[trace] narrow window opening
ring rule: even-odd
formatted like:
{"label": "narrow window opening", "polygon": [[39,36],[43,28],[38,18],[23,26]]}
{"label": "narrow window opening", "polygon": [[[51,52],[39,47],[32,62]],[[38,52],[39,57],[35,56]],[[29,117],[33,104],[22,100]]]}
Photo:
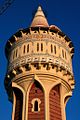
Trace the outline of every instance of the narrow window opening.
{"label": "narrow window opening", "polygon": [[38,111],[38,102],[37,99],[34,103],[34,111]]}
{"label": "narrow window opening", "polygon": [[17,54],[18,50],[16,48],[16,56],[17,58]]}
{"label": "narrow window opening", "polygon": [[64,50],[62,50],[62,56],[64,59]]}
{"label": "narrow window opening", "polygon": [[65,53],[65,59],[67,59],[66,52]]}
{"label": "narrow window opening", "polygon": [[15,57],[15,50],[13,53],[13,61]]}
{"label": "narrow window opening", "polygon": [[41,51],[43,51],[43,43],[41,43]]}
{"label": "narrow window opening", "polygon": [[23,53],[25,53],[26,46],[24,45]]}
{"label": "narrow window opening", "polygon": [[27,54],[29,51],[29,43],[27,46]]}
{"label": "narrow window opening", "polygon": [[54,46],[54,52],[56,55],[56,46]]}
{"label": "narrow window opening", "polygon": [[39,51],[39,43],[37,43],[37,51]]}
{"label": "narrow window opening", "polygon": [[32,112],[39,112],[40,111],[40,107],[41,101],[39,98],[34,98],[32,101]]}
{"label": "narrow window opening", "polygon": [[51,43],[51,53],[53,53],[53,45]]}

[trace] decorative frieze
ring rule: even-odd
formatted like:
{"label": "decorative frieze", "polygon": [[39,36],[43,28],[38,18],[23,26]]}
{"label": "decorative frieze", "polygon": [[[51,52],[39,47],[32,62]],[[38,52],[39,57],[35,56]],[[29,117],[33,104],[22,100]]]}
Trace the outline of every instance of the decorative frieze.
{"label": "decorative frieze", "polygon": [[8,71],[10,71],[15,68],[19,66],[24,65],[28,63],[51,63],[55,65],[60,66],[60,67],[65,69],[71,73],[72,73],[72,69],[71,66],[61,59],[60,61],[60,58],[58,58],[52,57],[52,58],[44,56],[43,58],[42,55],[40,56],[41,55],[37,56],[37,55],[33,57],[26,56],[23,58],[15,60],[13,63],[9,64]]}

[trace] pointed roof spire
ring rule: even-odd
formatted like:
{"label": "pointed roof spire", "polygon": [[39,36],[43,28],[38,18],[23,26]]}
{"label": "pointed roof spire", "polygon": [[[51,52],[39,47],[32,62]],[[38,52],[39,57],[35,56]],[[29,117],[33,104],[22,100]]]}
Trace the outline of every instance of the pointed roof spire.
{"label": "pointed roof spire", "polygon": [[49,27],[49,25],[45,16],[42,10],[41,6],[39,6],[37,10],[37,12],[36,12],[30,27]]}

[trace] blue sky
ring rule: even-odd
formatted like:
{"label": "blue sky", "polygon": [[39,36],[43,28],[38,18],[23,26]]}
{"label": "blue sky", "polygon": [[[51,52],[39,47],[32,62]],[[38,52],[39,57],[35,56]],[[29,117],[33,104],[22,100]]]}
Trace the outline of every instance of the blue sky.
{"label": "blue sky", "polygon": [[[0,120],[11,120],[12,104],[8,101],[8,97],[4,87],[4,80],[6,72],[7,66],[7,61],[5,55],[5,46],[6,42],[10,36],[22,28],[28,28],[31,23],[32,18],[32,14],[37,8],[39,4],[40,4],[45,11],[46,12],[48,21],[50,25],[53,24],[57,25],[62,31],[70,37],[74,45],[75,51],[75,53],[73,59],[73,67],[75,82],[75,88],[73,92],[73,96],[72,96],[67,104],[66,111],[67,120],[80,120],[80,66],[79,68],[80,64],[80,1],[78,0],[57,0],[14,0],[13,4],[1,15],[0,16]],[[0,0],[0,7],[2,4],[2,2],[6,1],[4,0]]]}

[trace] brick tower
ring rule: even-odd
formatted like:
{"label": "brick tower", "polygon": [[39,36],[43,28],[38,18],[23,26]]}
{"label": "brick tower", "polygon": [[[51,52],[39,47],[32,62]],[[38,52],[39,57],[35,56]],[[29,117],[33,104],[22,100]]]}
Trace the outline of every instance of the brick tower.
{"label": "brick tower", "polygon": [[8,59],[8,68],[5,80],[5,87],[7,91],[9,98],[9,100],[13,102],[12,120],[66,120],[65,109],[66,104],[68,100],[72,94],[72,90],[74,89],[74,80],[72,68],[72,59],[74,52],[73,44],[66,34],[63,33],[57,26],[53,25],[49,25],[45,16],[40,6],[39,6],[37,11],[29,28],[20,30],[16,33],[7,41],[5,50],[7,59]]}

